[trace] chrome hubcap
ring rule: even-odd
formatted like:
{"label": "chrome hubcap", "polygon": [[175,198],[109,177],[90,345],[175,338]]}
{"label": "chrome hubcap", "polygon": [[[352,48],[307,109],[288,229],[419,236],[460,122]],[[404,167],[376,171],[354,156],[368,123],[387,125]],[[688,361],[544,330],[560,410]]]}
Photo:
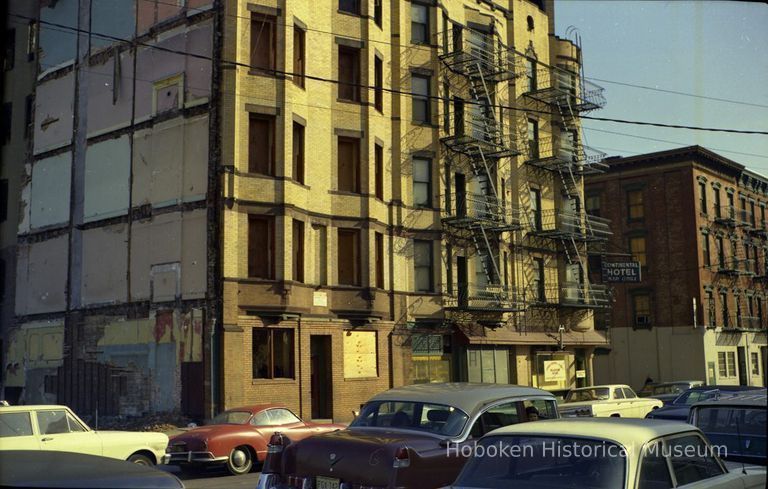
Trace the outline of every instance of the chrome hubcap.
{"label": "chrome hubcap", "polygon": [[235,449],[232,454],[231,457],[233,465],[238,466],[236,467],[241,467],[245,465],[247,461],[247,457],[244,451],[240,449]]}

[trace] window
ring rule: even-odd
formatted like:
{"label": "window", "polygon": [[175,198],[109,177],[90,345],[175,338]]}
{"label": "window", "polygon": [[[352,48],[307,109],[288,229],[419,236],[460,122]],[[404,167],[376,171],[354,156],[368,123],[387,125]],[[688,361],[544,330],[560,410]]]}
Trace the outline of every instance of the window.
{"label": "window", "polygon": [[30,419],[30,412],[10,412],[6,413],[0,414],[0,438],[23,436],[32,436],[33,432]]}
{"label": "window", "polygon": [[249,166],[248,171],[251,173],[273,176],[275,164],[275,117],[271,116],[251,113],[249,116]]}
{"label": "window", "polygon": [[714,327],[716,322],[715,303],[713,292],[710,290],[706,290],[707,310],[707,316],[706,325],[709,327]]}
{"label": "window", "polygon": [[450,133],[451,127],[450,102],[450,87],[448,82],[443,82],[443,129],[446,134]]}
{"label": "window", "polygon": [[745,243],[744,246],[745,255],[744,264],[744,269],[747,273],[752,271],[751,265],[751,261],[750,256],[751,246],[749,243]]}
{"label": "window", "polygon": [[412,121],[422,123],[430,123],[431,119],[430,114],[430,76],[413,75],[411,80],[412,96]]}
{"label": "window", "polygon": [[296,85],[302,88],[305,87],[305,47],[305,31],[294,25],[293,52],[293,80]]}
{"label": "window", "polygon": [[539,132],[538,121],[534,119],[528,119],[527,124],[528,155],[529,159],[539,159]]}
{"label": "window", "polygon": [[295,378],[294,371],[294,330],[285,328],[252,328],[252,378],[257,379]]}
{"label": "window", "polygon": [[153,83],[153,115],[163,114],[163,113],[181,109],[183,104],[184,88],[184,76],[180,74],[157,81]]}
{"label": "window", "polygon": [[728,297],[726,292],[721,292],[720,295],[721,306],[722,318],[722,326],[727,327],[730,325],[729,318]]}
{"label": "window", "polygon": [[637,327],[651,326],[651,302],[649,294],[636,294],[632,296],[634,320],[634,325]]}
{"label": "window", "polygon": [[629,240],[629,245],[630,251],[634,258],[639,262],[642,267],[647,267],[646,240],[645,236],[640,236],[638,237],[631,237]]}
{"label": "window", "polygon": [[627,388],[623,388],[624,396],[627,399],[632,399],[637,398],[637,396],[631,389]]}
{"label": "window", "polygon": [[6,32],[6,36],[5,51],[3,60],[3,64],[4,70],[8,71],[13,69],[15,62],[15,29],[8,29]]}
{"label": "window", "polygon": [[728,371],[730,377],[735,377],[737,376],[735,356],[735,352],[729,351],[730,352],[726,352],[727,357]]}
{"label": "window", "polygon": [[600,195],[587,195],[585,205],[586,203],[586,210],[588,214],[598,217],[600,217],[601,213],[601,200]]}
{"label": "window", "polygon": [[727,192],[727,202],[728,210],[727,208],[728,216],[726,216],[730,219],[735,219],[734,197],[733,193]]}
{"label": "window", "polygon": [[34,127],[33,123],[34,101],[33,95],[27,95],[25,99],[25,132],[24,137],[28,139],[32,137]]}
{"label": "window", "polygon": [[314,224],[313,226],[315,245],[315,283],[319,285],[327,285],[327,230],[326,226]]}
{"label": "window", "polygon": [[645,449],[641,463],[638,489],[671,489],[673,486],[670,473],[667,464],[661,442],[657,442]]}
{"label": "window", "polygon": [[623,390],[620,388],[614,388],[613,391],[613,399],[624,399],[625,397]]}
{"label": "window", "polygon": [[702,233],[702,251],[703,255],[702,257],[704,266],[710,266],[711,264],[710,252],[709,237],[708,233]]}
{"label": "window", "polygon": [[528,92],[534,92],[537,88],[537,79],[536,64],[536,60],[532,58],[526,58],[526,75],[528,83]]}
{"label": "window", "polygon": [[718,218],[722,218],[721,205],[720,189],[718,188],[714,188],[713,192],[714,198],[714,207],[715,217]]}
{"label": "window", "polygon": [[376,144],[374,146],[375,180],[375,197],[384,201],[384,180],[383,157],[383,146]]}
{"label": "window", "polygon": [[383,62],[381,58],[375,56],[374,61],[374,108],[383,114]]}
{"label": "window", "polygon": [[339,99],[349,101],[360,102],[360,50],[355,48],[344,46],[339,46],[338,59],[339,66],[338,71],[338,78],[339,82],[338,89],[338,95]]}
{"label": "window", "polygon": [[545,271],[543,258],[533,258],[533,270],[532,274],[533,280],[533,292],[537,301],[542,302],[546,302],[545,285]]}
{"label": "window", "polygon": [[380,28],[382,28],[383,19],[382,6],[383,0],[374,0],[374,21],[376,25]]}
{"label": "window", "polygon": [[305,182],[305,127],[299,123],[294,121],[293,124],[293,165],[292,169],[293,179],[298,182],[304,184]]}
{"label": "window", "polygon": [[677,486],[683,486],[722,475],[724,471],[703,439],[695,435],[678,437],[667,440],[669,457],[674,474],[677,481]]}
{"label": "window", "polygon": [[64,410],[54,410],[50,411],[38,411],[37,414],[38,423],[41,435],[60,434],[85,431],[84,427],[71,415]]}
{"label": "window", "polygon": [[0,222],[5,222],[7,218],[8,214],[9,198],[9,183],[8,179],[2,179],[0,182]]}
{"label": "window", "polygon": [[360,193],[359,171],[360,165],[360,140],[356,138],[340,137],[338,139],[338,190],[341,191]]}
{"label": "window", "polygon": [[533,17],[532,16],[527,16],[526,22],[527,20],[527,27],[528,31],[533,31],[535,26]]}
{"label": "window", "polygon": [[754,201],[750,201],[750,210],[749,214],[750,224],[753,227],[757,226],[756,225],[755,206],[755,202]]}
{"label": "window", "polygon": [[251,13],[251,38],[250,42],[251,56],[250,64],[251,69],[270,70],[276,70],[276,17],[255,13]]}
{"label": "window", "polygon": [[433,292],[433,264],[432,241],[414,240],[414,290],[417,292]]}
{"label": "window", "polygon": [[530,190],[530,204],[532,216],[532,224],[535,230],[541,230],[542,228],[541,198],[541,194],[540,189],[532,188]]}
{"label": "window", "polygon": [[12,110],[12,103],[9,102],[2,105],[2,116],[0,120],[0,144],[4,144],[9,142],[11,138]]}
{"label": "window", "polygon": [[339,11],[357,15],[360,15],[360,0],[339,0]]}
{"label": "window", "polygon": [[382,289],[385,287],[384,282],[384,239],[383,234],[377,232],[375,235],[375,258],[376,280],[376,287]]}
{"label": "window", "polygon": [[274,279],[274,263],[275,259],[274,246],[274,218],[270,216],[249,216],[248,239],[248,277],[267,279]]}
{"label": "window", "polygon": [[724,246],[723,239],[720,235],[716,239],[716,249],[718,260],[718,265],[720,269],[725,269],[725,261]]}
{"label": "window", "polygon": [[411,42],[418,44],[425,44],[429,43],[429,10],[428,6],[416,3],[411,3]]}
{"label": "window", "polygon": [[706,215],[708,210],[707,207],[707,203],[706,182],[698,182],[699,190],[700,212]]}
{"label": "window", "polygon": [[428,208],[432,206],[431,183],[431,160],[423,158],[413,158],[413,202],[415,207],[424,207]]}
{"label": "window", "polygon": [[761,222],[761,228],[766,229],[766,213],[765,209],[766,209],[765,205],[760,204]]}
{"label": "window", "polygon": [[29,61],[33,60],[35,56],[36,52],[37,40],[37,22],[33,20],[29,22],[28,27],[27,52],[27,57]]}
{"label": "window", "polygon": [[338,254],[337,258],[338,266],[338,284],[345,285],[360,286],[362,282],[361,278],[360,255],[360,231],[356,229],[352,229],[338,228]]}
{"label": "window", "polygon": [[757,376],[760,374],[760,367],[759,356],[757,352],[750,352],[751,364],[751,371],[752,375]]}
{"label": "window", "polygon": [[739,221],[742,223],[747,223],[747,201],[745,197],[741,197],[740,200],[740,208],[741,206]]}
{"label": "window", "polygon": [[292,257],[293,273],[293,280],[304,283],[304,222],[294,219],[292,221],[292,249],[293,253]]}
{"label": "window", "polygon": [[640,220],[644,219],[644,203],[642,190],[629,190],[627,193],[627,197],[628,217],[629,221]]}

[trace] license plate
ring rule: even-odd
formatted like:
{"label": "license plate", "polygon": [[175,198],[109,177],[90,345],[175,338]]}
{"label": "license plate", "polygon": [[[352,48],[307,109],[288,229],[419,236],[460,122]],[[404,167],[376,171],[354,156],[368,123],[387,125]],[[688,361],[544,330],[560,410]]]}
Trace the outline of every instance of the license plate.
{"label": "license plate", "polygon": [[338,479],[325,477],[317,476],[315,482],[315,489],[339,489],[340,485],[340,480]]}

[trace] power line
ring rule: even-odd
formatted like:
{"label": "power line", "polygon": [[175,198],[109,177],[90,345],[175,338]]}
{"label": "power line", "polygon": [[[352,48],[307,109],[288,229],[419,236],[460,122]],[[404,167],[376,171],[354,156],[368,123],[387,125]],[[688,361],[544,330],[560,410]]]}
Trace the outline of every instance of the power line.
{"label": "power line", "polygon": [[[396,94],[413,97],[412,93],[390,88],[370,86],[354,83],[341,82],[337,80],[306,74],[301,74],[275,69],[267,69],[240,62],[222,59],[220,62],[224,64],[258,70],[267,73],[285,76],[296,76],[315,81],[344,85],[371,90],[380,90]],[[643,121],[635,121],[624,119],[607,118],[592,116],[578,115],[582,119],[628,124],[669,128],[740,134],[749,134],[768,135],[768,131],[761,131],[706,127],[692,126]],[[190,52],[168,48],[134,40],[127,39],[47,21],[38,20],[40,23],[119,42],[131,43],[149,48],[171,53],[211,61],[215,61],[212,57]],[[486,108],[497,108],[545,114],[558,117],[559,113],[528,108],[500,105],[488,105],[468,100],[464,104],[476,105]],[[419,95],[421,99],[426,98],[441,101],[448,101],[444,98],[432,95],[425,96]],[[28,20],[37,20],[30,17],[17,14],[10,15]]]}

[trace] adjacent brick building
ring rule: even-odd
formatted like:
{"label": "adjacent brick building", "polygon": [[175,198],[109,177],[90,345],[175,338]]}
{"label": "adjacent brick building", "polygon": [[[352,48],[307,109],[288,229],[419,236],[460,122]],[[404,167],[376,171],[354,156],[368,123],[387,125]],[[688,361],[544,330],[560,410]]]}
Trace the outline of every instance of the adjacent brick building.
{"label": "adjacent brick building", "polygon": [[631,256],[642,264],[642,282],[635,284],[613,284],[614,307],[604,319],[610,327],[611,354],[597,356],[595,362],[596,379],[600,382],[628,381],[640,388],[648,376],[657,381],[692,379],[718,384],[766,385],[766,330],[768,323],[768,222],[765,215],[768,202],[768,178],[750,171],[740,164],[701,147],[692,147],[606,160],[609,169],[604,175],[589,176],[586,186],[587,211],[611,219],[613,231],[605,261],[622,261]]}

